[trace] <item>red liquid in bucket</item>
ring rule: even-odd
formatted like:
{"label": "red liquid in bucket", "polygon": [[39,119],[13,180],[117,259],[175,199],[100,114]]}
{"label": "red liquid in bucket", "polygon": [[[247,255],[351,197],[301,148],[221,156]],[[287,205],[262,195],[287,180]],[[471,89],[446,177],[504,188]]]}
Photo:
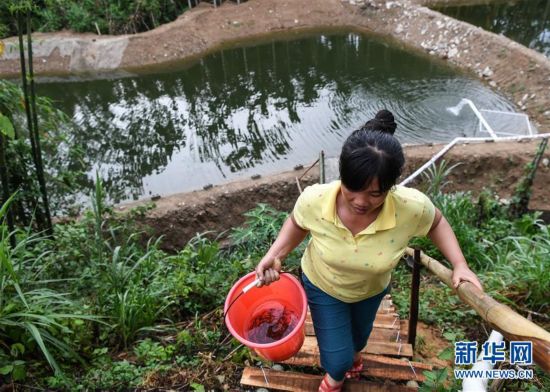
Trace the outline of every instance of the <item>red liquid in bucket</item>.
{"label": "red liquid in bucket", "polygon": [[281,274],[280,279],[267,286],[253,288],[241,295],[243,289],[256,279],[255,272],[251,272],[235,283],[227,296],[224,309],[226,313],[225,322],[229,330],[234,337],[264,359],[275,362],[283,361],[293,356],[300,350],[305,338],[305,321],[307,310],[307,300],[305,292],[300,283],[295,277],[289,274]]}
{"label": "red liquid in bucket", "polygon": [[261,344],[272,343],[282,339],[291,333],[298,323],[298,317],[295,312],[285,306],[279,306],[266,309],[254,315],[245,331],[245,337],[252,342]]}

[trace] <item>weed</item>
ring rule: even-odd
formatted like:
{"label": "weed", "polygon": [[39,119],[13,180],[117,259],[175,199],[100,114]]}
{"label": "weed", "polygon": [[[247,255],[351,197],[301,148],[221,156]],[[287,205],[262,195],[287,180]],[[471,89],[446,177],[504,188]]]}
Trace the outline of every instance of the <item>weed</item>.
{"label": "weed", "polygon": [[419,389],[419,392],[440,392],[455,391],[460,390],[460,381],[449,375],[450,370],[447,368],[442,368],[442,369],[431,371],[424,371],[423,374],[426,378],[426,380]]}
{"label": "weed", "polygon": [[448,185],[451,182],[446,180],[450,173],[457,167],[463,163],[457,163],[449,167],[447,162],[443,158],[440,163],[436,165],[435,163],[430,166],[425,172],[421,172],[426,184],[428,184],[425,193],[430,196],[432,196],[442,192],[444,187]]}
{"label": "weed", "polygon": [[[24,377],[24,362],[20,358],[24,353],[39,350],[53,369],[59,373],[60,368],[55,357],[56,353],[63,357],[80,359],[72,346],[62,338],[73,333],[68,320],[97,320],[93,316],[78,313],[78,305],[63,294],[48,288],[48,281],[43,279],[45,253],[36,255],[31,252],[34,243],[45,241],[43,237],[19,231],[9,232],[5,220],[6,212],[13,198],[4,203],[0,211],[0,284],[0,336],[2,343],[0,350],[0,358],[7,359],[8,364],[0,368],[3,375],[11,374],[13,380]],[[12,248],[9,243],[9,237],[19,235],[17,246]],[[9,354],[4,351],[4,346],[11,347]]]}
{"label": "weed", "polygon": [[[131,220],[120,221],[102,199],[102,183],[96,184],[96,207],[78,222],[56,226],[56,243],[18,231],[18,251],[10,250],[9,259],[19,279],[14,281],[7,270],[2,270],[4,282],[11,281],[8,291],[0,291],[0,301],[13,302],[16,310],[25,309],[19,296],[12,283],[19,283],[28,304],[39,304],[40,315],[46,315],[54,309],[74,309],[67,302],[69,295],[80,298],[82,312],[103,316],[106,323],[93,326],[77,317],[56,320],[49,330],[65,345],[69,340],[81,346],[82,356],[89,360],[89,369],[77,368],[67,361],[59,366],[70,371],[39,380],[49,388],[65,390],[84,390],[89,389],[122,390],[150,385],[171,369],[176,369],[187,388],[221,388],[221,381],[210,377],[223,365],[236,367],[253,360],[249,350],[230,338],[222,327],[221,306],[229,289],[235,280],[252,269],[274,240],[287,215],[266,205],[260,205],[246,214],[246,224],[232,232],[233,246],[222,249],[218,242],[203,235],[196,236],[178,254],[168,255],[159,249],[161,239],[144,245]],[[481,278],[488,293],[503,302],[524,306],[543,314],[548,312],[546,293],[550,280],[546,266],[550,253],[549,227],[543,224],[536,214],[523,215],[519,219],[509,220],[505,206],[488,191],[476,200],[470,193],[446,194],[439,191],[431,197],[453,226],[469,263]],[[463,326],[476,314],[460,301],[447,286],[423,271],[420,298],[420,319],[437,326],[451,342],[466,338]],[[25,335],[27,339],[9,334],[9,351],[2,346],[0,372],[9,372],[12,378],[22,377],[35,365],[29,353],[42,350],[24,329],[14,329]],[[411,276],[402,263],[394,272],[392,298],[401,315],[407,317]],[[449,376],[440,371],[429,372],[423,390],[448,390],[455,387]],[[29,284],[37,283],[49,293],[56,293],[48,303],[42,303],[29,294]],[[297,266],[301,256],[302,246],[287,258],[285,268]],[[432,256],[439,258],[438,252],[426,240],[416,240],[416,244]],[[2,321],[7,308],[4,302],[0,304],[0,334],[5,331]],[[60,295],[53,289],[64,285],[67,295]],[[61,353],[60,349],[48,343],[52,353]],[[116,351],[124,347],[127,351],[123,356]],[[157,337],[167,331],[174,335]],[[0,249],[10,249],[5,241]],[[195,369],[209,369],[205,374]],[[449,357],[449,350],[440,354]]]}
{"label": "weed", "polygon": [[149,367],[157,365],[162,364],[172,359],[172,357],[175,351],[175,346],[173,345],[162,346],[159,342],[154,342],[150,339],[145,339],[137,344],[137,345],[134,349],[134,353],[136,354],[138,361],[144,365]]}

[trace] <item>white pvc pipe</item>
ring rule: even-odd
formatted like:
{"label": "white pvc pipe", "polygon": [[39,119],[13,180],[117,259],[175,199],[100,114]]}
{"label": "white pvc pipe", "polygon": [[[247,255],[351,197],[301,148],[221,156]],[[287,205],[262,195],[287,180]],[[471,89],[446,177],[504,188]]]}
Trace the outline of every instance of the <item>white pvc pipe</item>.
{"label": "white pvc pipe", "polygon": [[491,135],[493,139],[497,139],[497,136],[491,127],[487,122],[485,119],[471,100],[464,98],[463,98],[456,107],[449,109],[453,114],[458,115],[463,106],[466,104],[471,108],[480,121],[485,127],[490,135]]}
{"label": "white pvc pipe", "polygon": [[501,114],[518,116],[525,117],[529,118],[528,117],[526,114],[522,113],[518,113],[505,111],[501,111],[488,109],[481,109],[481,111],[485,112],[496,113]]}
{"label": "white pvc pipe", "polygon": [[[508,112],[493,110],[486,109],[482,109],[480,112],[498,113],[499,114],[511,115],[523,117],[526,121],[529,135],[533,135],[533,133],[530,121],[528,115],[521,113]],[[501,133],[502,135],[502,132],[498,132]]]}
{"label": "white pvc pipe", "polygon": [[530,119],[527,119],[527,123],[529,135],[533,135],[531,124],[529,120]]}
{"label": "white pvc pipe", "polygon": [[497,139],[491,138],[460,137],[456,138],[448,144],[428,161],[413,173],[400,183],[400,185],[404,186],[413,180],[421,173],[430,166],[438,159],[446,153],[453,147],[460,142],[490,142],[511,141],[530,140],[537,139],[550,138],[550,133],[546,133],[542,134],[517,136],[499,137]]}
{"label": "white pvc pipe", "polygon": [[[462,385],[462,392],[486,392],[489,379],[485,378],[464,378]],[[494,366],[490,361],[486,361],[481,358],[485,357],[483,351],[478,357],[476,362],[471,369],[473,371],[481,371],[492,370]],[[495,342],[497,343],[503,341],[503,335],[497,331],[493,330],[489,337],[488,342]]]}

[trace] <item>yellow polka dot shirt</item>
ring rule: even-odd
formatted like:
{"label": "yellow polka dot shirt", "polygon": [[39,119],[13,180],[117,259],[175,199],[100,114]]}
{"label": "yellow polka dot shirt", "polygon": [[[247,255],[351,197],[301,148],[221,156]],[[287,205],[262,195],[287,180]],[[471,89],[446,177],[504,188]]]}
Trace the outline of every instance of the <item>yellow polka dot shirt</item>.
{"label": "yellow polka dot shirt", "polygon": [[340,180],[327,184],[318,184],[307,187],[299,197],[293,211],[294,220],[302,228],[310,232],[311,237],[301,262],[303,271],[314,285],[333,297],[349,303],[360,301],[378,294],[384,290],[390,282],[392,270],[398,263],[405,251],[410,239],[417,236],[425,236],[431,228],[435,215],[435,207],[426,195],[417,190],[400,186],[389,192],[377,219],[365,229],[354,236],[343,224],[336,213],[336,199],[340,189]]}

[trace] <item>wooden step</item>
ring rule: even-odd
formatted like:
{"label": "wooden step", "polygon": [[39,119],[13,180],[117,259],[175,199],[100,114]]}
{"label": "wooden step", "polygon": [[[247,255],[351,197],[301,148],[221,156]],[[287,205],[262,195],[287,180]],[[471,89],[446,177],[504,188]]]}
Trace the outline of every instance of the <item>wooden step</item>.
{"label": "wooden step", "polygon": [[378,313],[383,313],[381,314],[390,313],[394,313],[396,312],[396,308],[392,305],[385,308],[380,307],[377,312]]}
{"label": "wooden step", "polygon": [[[412,358],[413,354],[412,346],[405,342],[391,342],[371,341],[369,340],[363,352],[370,354],[394,356],[399,357],[407,357]],[[317,340],[315,336],[306,336],[304,342],[300,351],[303,351],[318,355],[319,352]]]}
{"label": "wooden step", "polygon": [[[375,318],[374,325],[382,326],[385,328],[390,328],[399,329],[399,317],[397,313],[377,313]],[[307,312],[305,322],[306,326],[312,324],[311,313]]]}
{"label": "wooden step", "polygon": [[[373,327],[395,329],[399,330],[405,323],[406,325],[406,330],[408,330],[408,320],[400,320],[397,313],[377,313],[373,326]],[[310,312],[308,311],[306,315],[306,325],[310,324],[311,326],[312,321]]]}
{"label": "wooden step", "polygon": [[378,311],[385,311],[390,308],[394,308],[395,309],[394,305],[391,299],[391,298],[387,299],[383,299],[380,304],[379,307]]}
{"label": "wooden step", "polygon": [[[241,378],[241,384],[256,387],[261,387],[276,390],[299,392],[306,392],[317,391],[323,376],[306,374],[287,371],[277,371],[270,369],[263,369],[246,367]],[[410,392],[417,391],[417,389],[401,385],[394,385],[363,381],[353,380],[346,380],[344,384],[343,391],[366,392]]]}
{"label": "wooden step", "polygon": [[[419,382],[425,381],[425,376],[421,373],[425,370],[433,370],[432,365],[381,356],[377,355],[362,353],[365,369],[361,374],[371,377],[383,378],[393,380],[415,380]],[[301,351],[288,360],[284,361],[285,364],[299,366],[313,366],[320,367],[320,360],[318,352],[306,351]]]}
{"label": "wooden step", "polygon": [[[399,319],[399,315],[395,312],[379,312],[377,313],[376,314],[375,321],[384,322],[393,322],[395,318]],[[311,313],[308,311],[306,315],[306,321],[312,322]]]}
{"label": "wooden step", "polygon": [[403,342],[407,342],[408,338],[408,330],[404,330],[381,328],[373,328],[373,329],[369,338],[369,341],[374,341],[395,342],[399,341]]}
{"label": "wooden step", "polygon": [[373,325],[374,328],[383,328],[387,329],[404,330],[408,331],[408,329],[409,321],[407,320],[391,321],[393,322],[379,321],[375,320],[374,324]]}
{"label": "wooden step", "polygon": [[[383,300],[377,312],[372,331],[367,345],[362,354],[365,369],[362,373],[363,376],[386,379],[385,384],[374,381],[346,380],[343,391],[371,391],[375,392],[390,391],[417,391],[417,389],[391,383],[386,380],[404,381],[409,380],[426,381],[422,371],[434,369],[432,365],[409,361],[413,354],[412,346],[407,343],[409,320],[400,320],[391,299],[391,295],[386,295]],[[292,391],[317,391],[323,376],[287,371],[282,372],[272,370],[246,367],[241,378],[241,384],[256,387],[262,387],[275,390]],[[294,357],[282,363],[297,366],[320,367],[320,356],[309,310],[308,311],[305,325],[306,335],[304,343],[300,351]]]}
{"label": "wooden step", "polygon": [[[399,329],[385,328],[375,327],[374,326],[369,339],[369,341],[375,341],[396,342],[398,339],[403,342],[406,342],[408,338],[408,329],[406,328]],[[312,322],[305,322],[305,332],[306,336],[315,336],[314,328]]]}

